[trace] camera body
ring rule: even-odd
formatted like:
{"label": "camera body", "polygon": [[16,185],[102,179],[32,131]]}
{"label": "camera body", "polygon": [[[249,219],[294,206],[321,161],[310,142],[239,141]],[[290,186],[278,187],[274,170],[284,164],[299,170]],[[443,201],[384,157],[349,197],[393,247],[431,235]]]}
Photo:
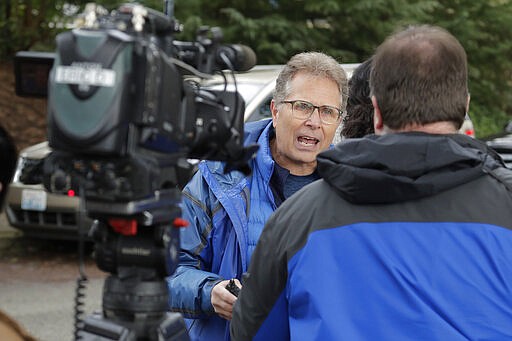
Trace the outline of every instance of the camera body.
{"label": "camera body", "polygon": [[[244,102],[238,91],[214,91],[201,86],[201,80],[223,70],[246,71],[256,64],[256,57],[250,48],[240,45],[222,45],[220,29],[201,30],[195,42],[174,41],[173,35],[180,31],[180,26],[172,17],[137,4],[126,4],[109,13],[94,4],[88,4],[82,16],[80,27],[57,35],[57,48],[48,79],[48,88],[41,91],[37,87],[40,66],[48,66],[48,55],[40,65],[32,68],[19,61],[16,68],[30,70],[32,78],[17,77],[17,93],[24,87],[37,94],[48,93],[48,139],[52,152],[46,157],[43,169],[45,186],[50,192],[65,193],[71,190],[80,195],[85,213],[95,221],[91,233],[95,246],[96,262],[99,268],[111,274],[104,283],[102,312],[77,323],[77,336],[87,340],[118,333],[115,339],[187,340],[183,319],[167,311],[168,295],[165,277],[174,273],[178,262],[179,242],[179,228],[187,225],[180,217],[181,188],[189,179],[193,168],[188,159],[203,159],[224,161],[228,170],[248,171],[247,163],[254,155],[259,146],[243,146],[243,122]],[[27,60],[34,62],[34,55],[29,55]]]}
{"label": "camera body", "polygon": [[[242,145],[244,100],[236,91],[214,91],[201,88],[199,77],[204,77],[227,66],[232,58],[232,65],[253,66],[239,61],[247,49],[219,44],[218,32],[216,39],[205,39],[202,31],[200,42],[175,42],[172,35],[178,30],[177,22],[163,14],[137,5],[124,5],[111,14],[97,17],[89,26],[62,33],[57,37],[57,54],[49,76],[48,91],[48,142],[55,152],[49,158],[45,172],[45,186],[52,192],[78,191],[81,184],[86,199],[115,202],[126,202],[148,198],[157,190],[181,186],[187,181],[190,168],[184,160],[188,158],[218,160],[229,163],[247,159],[247,150]],[[244,59],[256,60],[251,56]]]}

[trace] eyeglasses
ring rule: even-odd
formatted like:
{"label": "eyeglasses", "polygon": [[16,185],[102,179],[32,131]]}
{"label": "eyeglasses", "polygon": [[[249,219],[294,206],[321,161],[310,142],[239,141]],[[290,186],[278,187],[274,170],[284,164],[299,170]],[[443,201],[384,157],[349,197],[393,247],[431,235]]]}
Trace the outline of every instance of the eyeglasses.
{"label": "eyeglasses", "polygon": [[306,120],[310,118],[316,109],[318,110],[322,123],[329,125],[338,123],[342,114],[341,110],[335,107],[325,105],[321,106],[316,106],[311,103],[307,101],[299,100],[295,100],[291,101],[282,101],[282,103],[286,103],[291,104],[292,110],[292,116],[297,119]]}

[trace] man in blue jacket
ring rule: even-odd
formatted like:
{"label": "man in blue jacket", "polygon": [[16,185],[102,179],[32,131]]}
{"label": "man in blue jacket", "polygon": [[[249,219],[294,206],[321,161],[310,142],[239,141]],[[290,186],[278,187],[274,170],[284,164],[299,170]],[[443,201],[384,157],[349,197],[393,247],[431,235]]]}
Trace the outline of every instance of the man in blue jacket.
{"label": "man in blue jacket", "polygon": [[456,38],[441,28],[429,26],[414,26],[392,35],[375,52],[370,77],[370,91],[374,109],[375,135],[345,140],[318,156],[318,171],[323,179],[304,187],[282,205],[268,220],[254,253],[246,280],[234,307],[231,329],[232,340],[497,340],[512,340],[512,171],[505,168],[500,157],[480,141],[458,133],[469,106],[467,58],[463,48]]}
{"label": "man in blue jacket", "polygon": [[199,164],[199,170],[183,190],[183,217],[190,222],[190,226],[181,230],[181,244],[180,263],[174,275],[168,279],[171,311],[182,312],[189,321],[189,334],[192,340],[203,340],[212,341],[229,339],[229,322],[236,297],[225,288],[230,279],[235,279],[236,286],[241,286],[240,279],[247,270],[252,253],[267,219],[282,202],[303,186],[317,180],[316,163],[317,154],[329,148],[341,119],[347,100],[347,75],[336,60],[322,53],[309,52],[295,55],[285,66],[278,77],[271,106],[272,119],[247,124],[245,128],[245,144],[258,143],[260,147],[255,158],[249,163],[253,173],[248,177],[237,171],[224,174],[224,164],[220,162],[204,161]]}

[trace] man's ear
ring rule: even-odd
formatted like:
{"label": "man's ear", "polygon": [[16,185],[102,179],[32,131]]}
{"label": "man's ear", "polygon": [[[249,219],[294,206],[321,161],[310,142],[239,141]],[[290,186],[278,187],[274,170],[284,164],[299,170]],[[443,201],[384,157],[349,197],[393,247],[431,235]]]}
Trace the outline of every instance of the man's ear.
{"label": "man's ear", "polygon": [[374,109],[373,120],[374,130],[376,135],[381,135],[383,134],[384,126],[382,118],[381,112],[376,99],[374,95],[371,98]]}
{"label": "man's ear", "polygon": [[277,107],[277,105],[274,100],[273,98],[270,103],[270,109],[272,116],[273,123],[273,127],[275,128],[276,124],[279,114]]}

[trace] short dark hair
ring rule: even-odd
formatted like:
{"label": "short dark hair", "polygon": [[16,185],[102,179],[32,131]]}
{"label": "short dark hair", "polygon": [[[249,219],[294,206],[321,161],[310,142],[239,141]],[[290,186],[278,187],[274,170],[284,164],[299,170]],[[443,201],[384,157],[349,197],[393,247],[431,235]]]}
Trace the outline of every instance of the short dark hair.
{"label": "short dark hair", "polygon": [[349,81],[349,91],[346,112],[342,125],[341,136],[345,138],[357,138],[374,133],[373,118],[373,107],[370,95],[369,81],[372,62],[372,57],[371,57],[362,63],[353,71],[352,76]]}
{"label": "short dark hair", "polygon": [[427,25],[411,26],[389,37],[378,47],[374,56],[370,80],[371,95],[375,97],[382,115],[383,123],[391,129],[399,129],[411,124],[425,124],[442,121],[452,121],[457,129],[462,125],[466,112],[468,96],[468,82],[467,57],[464,49],[457,39],[447,31],[439,27]]}
{"label": "short dark hair", "polygon": [[14,172],[16,164],[17,156],[15,145],[11,137],[4,128],[0,125],[0,182],[2,186],[0,190],[0,210],[3,206],[3,204],[7,191],[8,184],[11,182]]}

